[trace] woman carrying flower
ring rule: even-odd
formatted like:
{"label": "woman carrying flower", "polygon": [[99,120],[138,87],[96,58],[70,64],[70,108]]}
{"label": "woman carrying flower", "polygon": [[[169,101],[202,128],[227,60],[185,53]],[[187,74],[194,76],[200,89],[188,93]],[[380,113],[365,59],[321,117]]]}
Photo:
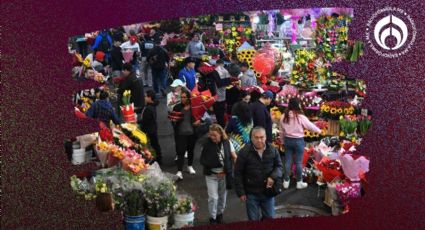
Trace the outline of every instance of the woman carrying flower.
{"label": "woman carrying flower", "polygon": [[304,152],[305,143],[304,140],[304,129],[307,129],[313,132],[319,133],[321,132],[320,128],[319,128],[310,121],[308,119],[302,112],[298,98],[291,98],[289,101],[288,106],[285,112],[281,117],[280,123],[279,125],[281,142],[284,143],[285,149],[285,173],[283,185],[286,190],[289,186],[290,180],[289,176],[292,164],[292,159],[295,155],[296,173],[297,184],[296,187],[298,189],[302,189],[307,187],[308,185],[302,181],[302,163]]}
{"label": "woman carrying flower", "polygon": [[232,157],[234,161],[236,158],[235,150],[228,138],[223,128],[217,124],[212,124],[209,129],[208,138],[203,145],[200,161],[204,168],[204,174],[206,177],[206,181],[208,192],[208,207],[210,218],[209,220],[211,224],[216,223],[222,223],[223,213],[226,205],[227,189],[232,189],[232,182],[233,178],[232,173]]}
{"label": "woman carrying flower", "polygon": [[199,126],[200,120],[195,121],[192,115],[191,101],[191,93],[186,90],[182,90],[180,98],[182,102],[173,107],[173,111],[181,114],[180,118],[170,118],[173,124],[177,156],[177,163],[178,171],[176,175],[181,181],[183,178],[182,171],[184,163],[184,155],[187,150],[188,154],[188,170],[190,174],[196,174],[196,172],[192,166],[194,157],[194,151],[196,140],[195,127]]}

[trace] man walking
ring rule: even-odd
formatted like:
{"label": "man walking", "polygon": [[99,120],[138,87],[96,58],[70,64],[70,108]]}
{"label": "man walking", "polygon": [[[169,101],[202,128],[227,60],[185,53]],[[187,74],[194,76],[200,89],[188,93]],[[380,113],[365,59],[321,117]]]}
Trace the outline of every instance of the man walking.
{"label": "man walking", "polygon": [[272,142],[272,122],[270,113],[267,107],[268,106],[269,106],[273,98],[273,93],[269,90],[264,92],[258,101],[253,102],[250,106],[253,119],[253,122],[254,126],[258,126],[262,127],[266,130],[267,138],[267,142],[270,143]]}
{"label": "man walking", "polygon": [[264,128],[256,126],[251,132],[251,140],[252,144],[248,144],[243,148],[240,151],[237,158],[234,172],[236,193],[241,200],[246,203],[247,214],[249,220],[259,220],[269,218],[274,218],[275,214],[275,198],[266,194],[266,188],[272,188],[274,183],[280,178],[282,177],[282,162],[278,151],[270,144],[266,142],[266,133]]}
{"label": "man walking", "polygon": [[167,67],[169,62],[169,58],[167,52],[164,48],[160,46],[160,41],[155,41],[155,46],[149,53],[147,59],[151,68],[152,72],[152,77],[154,89],[157,94],[161,91],[163,97],[167,96],[166,95],[167,81]]}

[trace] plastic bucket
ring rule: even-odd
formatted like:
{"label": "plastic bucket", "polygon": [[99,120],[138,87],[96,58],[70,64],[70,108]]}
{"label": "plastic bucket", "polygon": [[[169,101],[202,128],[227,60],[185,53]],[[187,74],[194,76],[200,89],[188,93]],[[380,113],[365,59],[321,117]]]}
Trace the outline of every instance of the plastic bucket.
{"label": "plastic bucket", "polygon": [[94,150],[89,150],[85,152],[86,156],[85,155],[85,160],[86,162],[90,162],[92,157],[93,151]]}
{"label": "plastic bucket", "polygon": [[74,149],[73,152],[72,156],[72,160],[73,164],[80,164],[85,163],[86,159],[86,154],[85,149]]}
{"label": "plastic bucket", "polygon": [[166,230],[167,228],[168,220],[168,216],[162,217],[155,217],[147,216],[147,222],[148,230]]}
{"label": "plastic bucket", "polygon": [[193,227],[194,225],[194,212],[190,212],[192,213],[184,214],[175,214],[174,217],[174,226],[172,227],[176,228]]}
{"label": "plastic bucket", "polygon": [[136,216],[126,216],[125,214],[124,218],[125,230],[145,230],[145,217],[144,215]]}

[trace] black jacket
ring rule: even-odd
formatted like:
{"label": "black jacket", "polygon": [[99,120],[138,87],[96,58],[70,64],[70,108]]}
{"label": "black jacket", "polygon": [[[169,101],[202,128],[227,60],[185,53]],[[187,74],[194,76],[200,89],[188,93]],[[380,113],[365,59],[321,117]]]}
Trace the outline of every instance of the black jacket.
{"label": "black jacket", "polygon": [[152,134],[157,133],[157,123],[156,119],[157,119],[156,107],[158,103],[149,104],[151,103],[147,104],[143,110],[142,115],[142,119],[140,124],[141,128],[142,131],[148,134]]}
{"label": "black jacket", "polygon": [[140,112],[141,110],[144,106],[144,95],[143,82],[142,78],[137,78],[136,74],[133,70],[127,78],[120,83],[117,93],[119,97],[119,103],[122,104],[122,97],[125,90],[131,90],[131,95],[130,102],[135,104],[134,105],[136,113]]}
{"label": "black jacket", "polygon": [[170,62],[169,61],[169,59],[167,51],[163,48],[159,46],[155,46],[154,48],[150,50],[147,56],[147,60],[151,68],[157,70],[162,70],[166,68],[166,63]]}
{"label": "black jacket", "polygon": [[223,143],[224,153],[223,166],[220,162],[218,154],[219,150],[219,145],[214,143],[208,138],[204,142],[200,158],[200,162],[204,168],[204,175],[210,175],[214,173],[210,169],[215,168],[223,167],[226,175],[225,180],[226,178],[226,189],[232,189],[233,185],[232,164],[230,144],[229,140],[225,140]]}
{"label": "black jacket", "polygon": [[261,159],[256,151],[252,145],[253,144],[248,144],[243,148],[241,149],[238,155],[236,162],[234,176],[235,174],[235,186],[236,192],[239,197],[243,195],[250,194],[258,195],[263,193],[266,189],[266,181],[269,176],[275,181],[282,176],[282,162],[279,153],[276,148],[275,148],[269,144],[266,144],[266,148]]}
{"label": "black jacket", "polygon": [[272,122],[270,113],[266,106],[260,101],[256,101],[250,104],[250,106],[254,127],[256,126],[260,126],[264,128],[266,130],[267,142],[270,143],[272,142]]}
{"label": "black jacket", "polygon": [[123,56],[121,47],[117,46],[113,46],[111,52],[111,67],[113,71],[118,70],[122,70],[123,62],[124,59]]}

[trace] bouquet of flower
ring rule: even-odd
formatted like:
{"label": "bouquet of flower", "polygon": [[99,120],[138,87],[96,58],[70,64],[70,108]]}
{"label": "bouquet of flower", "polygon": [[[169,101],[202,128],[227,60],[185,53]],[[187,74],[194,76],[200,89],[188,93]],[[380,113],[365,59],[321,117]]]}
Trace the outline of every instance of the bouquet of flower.
{"label": "bouquet of flower", "polygon": [[346,116],[341,116],[339,121],[341,130],[340,136],[344,136],[348,137],[354,135],[356,131],[358,123],[357,124],[357,119],[355,115],[344,115]]}
{"label": "bouquet of flower", "polygon": [[109,144],[103,141],[97,143],[95,148],[97,155],[98,158],[100,162],[102,167],[104,167],[106,166],[106,162],[108,157],[108,155],[110,152],[110,148]]}
{"label": "bouquet of flower", "polygon": [[95,189],[95,187],[85,178],[82,180],[77,177],[78,176],[73,175],[70,179],[70,184],[72,188],[73,191],[82,196],[87,200],[92,200],[96,198]]}
{"label": "bouquet of flower", "polygon": [[256,51],[254,47],[249,44],[249,43],[246,42],[240,46],[237,50],[237,57],[240,62],[244,62],[248,63],[250,69],[252,69],[253,59],[253,58],[257,51]]}
{"label": "bouquet of flower", "polygon": [[167,50],[173,53],[184,53],[188,42],[189,41],[185,38],[172,38],[167,40]]}
{"label": "bouquet of flower", "polygon": [[317,45],[318,52],[327,60],[333,62],[338,61],[345,57],[348,44],[348,25],[352,19],[349,15],[341,15],[337,18],[330,16],[322,15],[317,21],[317,28],[315,36],[315,40]]}
{"label": "bouquet of flower", "polygon": [[301,50],[296,50],[295,55],[295,60],[293,69],[290,78],[290,84],[302,88],[310,88],[314,86],[318,81],[318,76],[315,72],[316,59],[316,55],[314,51],[303,49]]}
{"label": "bouquet of flower", "polygon": [[176,188],[172,180],[168,178],[164,175],[158,171],[148,171],[149,180],[146,180],[143,185],[148,208],[148,215],[154,217],[162,217],[170,215],[174,210],[174,208],[177,202],[176,193]]}
{"label": "bouquet of flower", "polygon": [[201,92],[199,92],[197,88],[196,86],[192,92],[191,103],[192,115],[195,119],[196,120],[200,120],[207,110],[211,107],[212,107],[216,100],[215,97],[211,96],[211,92],[208,90]]}
{"label": "bouquet of flower", "polygon": [[196,211],[197,207],[192,197],[187,195],[177,195],[177,202],[174,207],[174,213],[177,214],[186,214],[191,213]]}
{"label": "bouquet of flower", "polygon": [[320,108],[322,116],[333,120],[338,120],[340,116],[347,115],[352,115],[354,112],[354,107],[350,104],[345,102],[337,101],[329,101],[323,103]]}
{"label": "bouquet of flower", "polygon": [[356,92],[359,97],[365,97],[366,95],[366,85],[364,81],[362,80],[356,80],[356,85],[355,90]]}
{"label": "bouquet of flower", "polygon": [[130,136],[133,137],[134,140],[142,145],[146,145],[148,141],[147,135],[139,129],[138,129],[137,125],[136,125],[132,123],[126,123],[121,125],[121,127],[131,134]]}
{"label": "bouquet of flower", "polygon": [[340,164],[337,160],[331,160],[327,157],[323,157],[320,161],[321,162],[314,161],[314,164],[317,169],[321,172],[323,180],[326,182],[330,182],[336,178],[337,177],[341,178],[341,180],[344,176],[341,165]]}
{"label": "bouquet of flower", "polygon": [[145,162],[141,155],[136,152],[136,151],[129,149],[127,149],[124,153],[124,157],[122,160],[122,165],[123,169],[133,173],[136,174],[140,173],[143,170],[147,169],[148,166]]}

